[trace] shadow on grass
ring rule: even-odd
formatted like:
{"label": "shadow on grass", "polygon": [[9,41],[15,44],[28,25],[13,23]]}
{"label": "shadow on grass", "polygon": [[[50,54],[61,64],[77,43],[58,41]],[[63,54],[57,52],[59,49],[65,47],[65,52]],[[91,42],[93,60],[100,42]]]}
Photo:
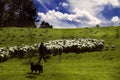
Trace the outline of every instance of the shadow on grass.
{"label": "shadow on grass", "polygon": [[31,79],[38,78],[36,77],[41,74],[37,73],[29,73],[31,72],[27,73],[26,79],[27,78]]}
{"label": "shadow on grass", "polygon": [[27,75],[26,78],[33,79],[37,77],[34,75]]}

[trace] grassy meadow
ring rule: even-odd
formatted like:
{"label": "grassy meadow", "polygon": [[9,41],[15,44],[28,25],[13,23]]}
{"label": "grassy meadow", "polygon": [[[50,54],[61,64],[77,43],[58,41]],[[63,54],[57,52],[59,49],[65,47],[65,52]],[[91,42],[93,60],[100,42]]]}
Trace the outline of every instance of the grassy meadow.
{"label": "grassy meadow", "polygon": [[[13,28],[8,27],[6,28],[0,28],[0,47],[11,46],[13,46],[23,44],[31,45],[32,44],[41,42],[46,41],[59,39],[76,38],[92,38],[101,39],[105,40],[105,45],[110,45],[108,46],[115,45],[115,50],[111,50],[111,48],[108,49],[110,50],[104,51],[106,50],[101,51],[87,52],[78,54],[72,53],[66,53],[68,54],[62,53],[62,55],[60,56],[51,56],[51,58],[47,60],[47,63],[45,63],[42,59],[42,64],[44,68],[44,70],[42,74],[29,74],[30,72],[30,67],[28,63],[29,61],[29,59],[18,59],[16,58],[10,59],[4,62],[0,63],[0,80],[119,80],[120,78],[120,32],[120,27],[103,27],[98,28],[96,27],[92,28],[88,28],[68,29],[46,29],[26,28],[21,28],[11,27]],[[37,61],[38,59],[38,57],[37,56],[32,58],[33,61]]]}

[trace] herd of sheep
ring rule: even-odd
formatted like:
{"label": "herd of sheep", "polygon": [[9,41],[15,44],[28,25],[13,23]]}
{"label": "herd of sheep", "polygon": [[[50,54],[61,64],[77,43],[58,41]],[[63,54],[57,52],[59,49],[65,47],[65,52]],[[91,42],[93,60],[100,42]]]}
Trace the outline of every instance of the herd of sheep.
{"label": "herd of sheep", "polygon": [[[88,38],[87,39],[79,38],[75,39],[77,38],[73,39],[64,39],[54,40],[46,42],[44,42],[45,47],[46,45],[47,51],[46,49],[46,54],[61,55],[61,53],[64,53],[62,52],[67,53],[71,52],[80,53],[85,52],[98,51],[102,50],[104,46],[104,40],[100,40]],[[27,56],[32,55],[36,55],[34,54],[38,53],[38,48],[40,45],[40,43],[32,45],[29,46],[27,45],[22,44],[24,45],[10,47],[8,46],[9,47],[4,47],[0,48],[0,62],[4,61],[10,58],[15,57],[24,58],[27,54]]]}
{"label": "herd of sheep", "polygon": [[86,52],[95,51],[99,51],[103,49],[104,45],[104,40],[91,39],[89,38],[85,39],[77,38],[79,39],[74,38],[76,39],[65,39],[50,41],[46,42],[45,45],[47,48],[47,53],[53,53],[55,55],[60,54],[64,52],[65,53],[73,52],[77,53]]}
{"label": "herd of sheep", "polygon": [[23,58],[26,56],[28,56],[34,53],[34,54],[38,52],[37,51],[38,45],[36,44],[30,46],[22,44],[22,45],[10,47],[9,46],[0,48],[0,62],[4,61],[10,58],[16,57]]}

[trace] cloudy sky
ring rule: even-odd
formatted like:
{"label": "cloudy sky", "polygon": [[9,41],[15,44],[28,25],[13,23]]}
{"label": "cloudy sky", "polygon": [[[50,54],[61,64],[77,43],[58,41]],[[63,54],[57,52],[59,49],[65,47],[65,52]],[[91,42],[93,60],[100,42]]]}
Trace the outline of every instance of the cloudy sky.
{"label": "cloudy sky", "polygon": [[92,27],[98,24],[101,26],[115,26],[120,25],[120,0],[35,0],[35,4],[37,7],[37,11],[38,17],[36,18],[40,20],[40,22],[37,22],[36,25],[39,25],[43,20],[50,23],[55,28],[70,28],[87,27]]}

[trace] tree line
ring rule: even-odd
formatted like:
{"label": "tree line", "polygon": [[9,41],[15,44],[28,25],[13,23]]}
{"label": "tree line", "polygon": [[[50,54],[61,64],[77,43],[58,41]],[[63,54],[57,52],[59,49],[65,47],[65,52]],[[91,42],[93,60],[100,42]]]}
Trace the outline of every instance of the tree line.
{"label": "tree line", "polygon": [[40,25],[40,28],[52,28],[54,27],[47,22],[43,21],[42,21]]}
{"label": "tree line", "polygon": [[35,26],[34,22],[35,22],[37,16],[36,13],[36,9],[37,9],[33,1],[34,0],[25,0],[27,1],[23,0],[0,0],[0,25],[1,27],[14,26],[22,27],[27,26]]}
{"label": "tree line", "polygon": [[[37,22],[40,20],[36,20],[37,16],[37,7],[34,3],[34,0],[25,0],[27,1],[23,0],[0,0],[0,27],[9,27],[13,26],[20,27],[26,27],[30,26],[31,27],[35,27],[35,22]],[[43,21],[42,22],[40,25],[41,28],[52,28],[54,27],[47,22]]]}

